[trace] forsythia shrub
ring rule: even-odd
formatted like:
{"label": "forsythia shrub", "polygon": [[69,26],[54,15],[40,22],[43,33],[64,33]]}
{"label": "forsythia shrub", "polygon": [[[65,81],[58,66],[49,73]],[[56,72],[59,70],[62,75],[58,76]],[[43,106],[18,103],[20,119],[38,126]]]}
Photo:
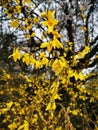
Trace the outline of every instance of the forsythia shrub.
{"label": "forsythia shrub", "polygon": [[[85,45],[82,51],[74,52],[73,49],[74,43],[68,39],[65,43],[62,43],[62,36],[57,28],[59,21],[55,16],[57,11],[48,9],[47,11],[43,12],[38,15],[33,11],[34,15],[30,18],[30,14],[35,7],[34,3],[30,0],[20,1],[22,0],[13,0],[14,6],[10,5],[10,1],[8,0],[8,3],[2,0],[2,7],[5,8],[5,13],[11,21],[10,25],[15,29],[19,27],[20,30],[24,32],[25,38],[29,41],[28,44],[33,44],[31,47],[32,51],[29,51],[28,47],[20,46],[13,48],[13,53],[7,58],[13,58],[14,62],[20,61],[27,65],[32,67],[32,73],[27,75],[23,73],[20,73],[16,75],[8,73],[3,69],[2,74],[0,80],[1,81],[0,88],[0,95],[1,99],[0,106],[0,120],[1,124],[0,127],[7,129],[14,130],[73,130],[78,128],[82,129],[81,123],[85,129],[89,129],[89,123],[92,122],[92,116],[89,111],[92,109],[93,105],[97,103],[98,99],[97,93],[98,89],[94,93],[90,88],[87,81],[91,76],[96,75],[92,73],[88,75],[82,72],[82,69],[77,69],[76,67],[79,63],[81,59],[88,55],[90,51],[90,47],[89,43]],[[32,39],[36,38],[36,32],[32,30],[35,26],[42,29],[41,34],[42,36],[39,43],[32,43]],[[97,121],[94,121],[95,128],[97,128]],[[19,18],[19,14],[23,14],[24,15]],[[70,51],[71,55],[67,56]]]}

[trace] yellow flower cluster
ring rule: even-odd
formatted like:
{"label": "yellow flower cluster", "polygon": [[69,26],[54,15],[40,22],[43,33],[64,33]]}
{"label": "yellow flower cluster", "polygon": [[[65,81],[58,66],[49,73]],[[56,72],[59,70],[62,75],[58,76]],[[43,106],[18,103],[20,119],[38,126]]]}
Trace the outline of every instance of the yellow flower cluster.
{"label": "yellow flower cluster", "polygon": [[[70,129],[74,130],[70,120],[69,116],[74,119],[74,117],[81,119],[83,122],[87,120],[87,124],[89,122],[88,119],[89,113],[88,115],[87,109],[92,105],[88,106],[89,103],[94,103],[98,99],[97,92],[98,92],[96,87],[94,94],[89,86],[87,82],[87,85],[84,81],[92,75],[84,75],[81,69],[76,68],[80,60],[84,58],[88,54],[90,50],[90,46],[86,45],[83,50],[76,53],[73,48],[74,43],[69,40],[66,41],[66,44],[61,42],[63,41],[60,33],[57,28],[59,21],[55,17],[55,11],[48,10],[44,12],[37,16],[36,13],[32,15],[33,6],[33,2],[30,0],[22,0],[22,6],[20,6],[20,0],[13,0],[16,4],[15,8],[9,8],[5,5],[6,9],[5,10],[5,14],[7,14],[11,20],[10,25],[15,29],[19,27],[20,30],[23,31],[28,43],[33,41],[33,36],[35,41],[36,42],[32,43],[35,46],[31,47],[31,53],[27,47],[24,48],[22,47],[13,48],[13,54],[10,55],[9,58],[13,57],[14,62],[18,61],[22,62],[28,66],[32,67],[32,73],[28,74],[19,73],[17,74],[10,74],[3,70],[2,73],[2,77],[0,74],[0,82],[3,82],[0,85],[0,96],[4,98],[6,95],[7,99],[2,103],[0,103],[0,115],[4,115],[4,119],[2,119],[2,123],[7,124],[10,130],[28,130],[32,129],[37,130],[61,130],[65,129],[66,130]],[[38,28],[42,27],[40,32],[42,33],[42,39],[39,38],[34,30],[38,25]],[[25,14],[25,18],[21,15],[20,19],[16,18],[15,16],[22,14],[24,9]],[[84,25],[82,28],[83,31],[87,31],[87,29]],[[39,41],[37,43],[36,40],[38,37]],[[43,27],[46,27],[44,31]],[[12,13],[8,12],[12,11]],[[70,57],[70,53],[72,53]],[[98,56],[95,57],[98,58]]]}

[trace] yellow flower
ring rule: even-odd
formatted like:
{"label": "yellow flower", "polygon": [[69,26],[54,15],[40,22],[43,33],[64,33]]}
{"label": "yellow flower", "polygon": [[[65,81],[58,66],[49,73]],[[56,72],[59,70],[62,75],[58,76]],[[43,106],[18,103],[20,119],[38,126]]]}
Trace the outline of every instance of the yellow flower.
{"label": "yellow flower", "polygon": [[15,6],[16,9],[18,13],[21,13],[21,6],[17,5],[19,6]]}
{"label": "yellow flower", "polygon": [[20,2],[20,0],[15,0],[15,2],[19,4]]}
{"label": "yellow flower", "polygon": [[55,39],[56,38],[60,38],[61,36],[59,33],[57,29],[52,32],[53,34],[53,38]]}
{"label": "yellow flower", "polygon": [[46,108],[46,112],[48,110],[51,110],[51,102],[49,102]]}
{"label": "yellow flower", "polygon": [[42,60],[42,64],[48,66],[49,65],[49,61],[45,56]]}
{"label": "yellow flower", "polygon": [[25,0],[26,3],[30,4],[31,0]]}
{"label": "yellow flower", "polygon": [[8,125],[8,128],[11,130],[15,130],[17,127],[16,123],[14,121],[12,124]]}
{"label": "yellow flower", "polygon": [[52,65],[52,70],[58,75],[59,75],[65,66],[63,62],[60,60],[56,59]]}
{"label": "yellow flower", "polygon": [[26,28],[29,30],[33,29],[32,28],[32,23],[31,23],[29,24],[28,24]]}
{"label": "yellow flower", "polygon": [[77,115],[78,113],[78,111],[77,110],[73,110],[72,113],[73,115]]}
{"label": "yellow flower", "polygon": [[85,77],[83,73],[81,71],[79,74],[79,78],[81,81],[85,80]]}
{"label": "yellow flower", "polygon": [[13,20],[12,19],[10,24],[13,28],[17,28],[19,25],[19,20],[17,19]]}
{"label": "yellow flower", "polygon": [[74,71],[72,69],[68,69],[67,71],[68,73],[69,78],[70,77],[74,76]]}
{"label": "yellow flower", "polygon": [[63,46],[61,42],[56,38],[54,38],[52,42],[53,47],[55,50],[56,46],[59,50],[59,48],[63,48]]}
{"label": "yellow flower", "polygon": [[35,114],[33,115],[32,124],[36,123],[38,119],[38,116],[39,115]]}
{"label": "yellow flower", "polygon": [[63,48],[63,46],[61,42],[57,39],[56,38],[51,41],[42,43],[40,47],[42,48],[46,48],[46,46],[49,53],[50,53],[53,47],[54,49],[56,48],[60,49],[58,48]]}
{"label": "yellow flower", "polygon": [[43,25],[48,26],[48,33],[53,32],[54,26],[58,24],[58,20],[56,19],[54,19],[54,17],[55,11],[51,12],[53,11],[48,10],[47,12],[43,13],[41,13],[41,16],[46,20],[42,22]]}
{"label": "yellow flower", "polygon": [[41,52],[40,55],[40,59],[47,56],[46,55],[44,52],[43,52]]}
{"label": "yellow flower", "polygon": [[7,108],[4,108],[0,109],[0,110],[2,114],[4,114],[9,110]]}
{"label": "yellow flower", "polygon": [[47,48],[48,52],[50,53],[52,49],[52,45],[50,40],[49,42],[46,42],[42,43],[40,47],[43,48]]}
{"label": "yellow flower", "polygon": [[87,31],[87,29],[84,25],[81,29],[84,31]]}
{"label": "yellow flower", "polygon": [[34,23],[38,23],[39,22],[39,18],[38,17],[34,17],[33,20]]}
{"label": "yellow flower", "polygon": [[7,102],[7,106],[8,110],[12,107],[13,103],[12,101],[8,103]]}
{"label": "yellow flower", "polygon": [[30,59],[30,65],[34,65],[36,61],[32,56]]}
{"label": "yellow flower", "polygon": [[84,58],[86,54],[88,54],[90,50],[90,46],[88,45],[87,47],[86,45],[82,52],[80,52],[73,58],[77,60],[78,59]]}
{"label": "yellow flower", "polygon": [[25,130],[29,130],[29,123],[25,120],[24,119],[24,124],[19,127],[18,130],[22,130],[21,129]]}
{"label": "yellow flower", "polygon": [[83,50],[86,54],[90,51],[90,46],[89,45],[84,47],[86,48]]}
{"label": "yellow flower", "polygon": [[41,61],[37,60],[39,61],[36,61],[36,69],[37,69],[41,68],[42,64]]}
{"label": "yellow flower", "polygon": [[20,51],[19,53],[18,47],[16,50],[14,47],[13,52],[14,53],[7,58],[9,58],[13,56],[14,62],[17,62],[15,61],[20,60],[21,56]]}
{"label": "yellow flower", "polygon": [[48,110],[49,111],[57,109],[56,108],[56,104],[54,100],[53,102],[49,102],[46,108],[46,112]]}
{"label": "yellow flower", "polygon": [[26,63],[27,66],[30,62],[30,58],[28,53],[25,53],[23,58],[22,61]]}
{"label": "yellow flower", "polygon": [[10,79],[11,78],[10,74],[6,74],[6,78]]}
{"label": "yellow flower", "polygon": [[28,21],[29,22],[27,18],[25,20],[25,25],[28,25]]}

